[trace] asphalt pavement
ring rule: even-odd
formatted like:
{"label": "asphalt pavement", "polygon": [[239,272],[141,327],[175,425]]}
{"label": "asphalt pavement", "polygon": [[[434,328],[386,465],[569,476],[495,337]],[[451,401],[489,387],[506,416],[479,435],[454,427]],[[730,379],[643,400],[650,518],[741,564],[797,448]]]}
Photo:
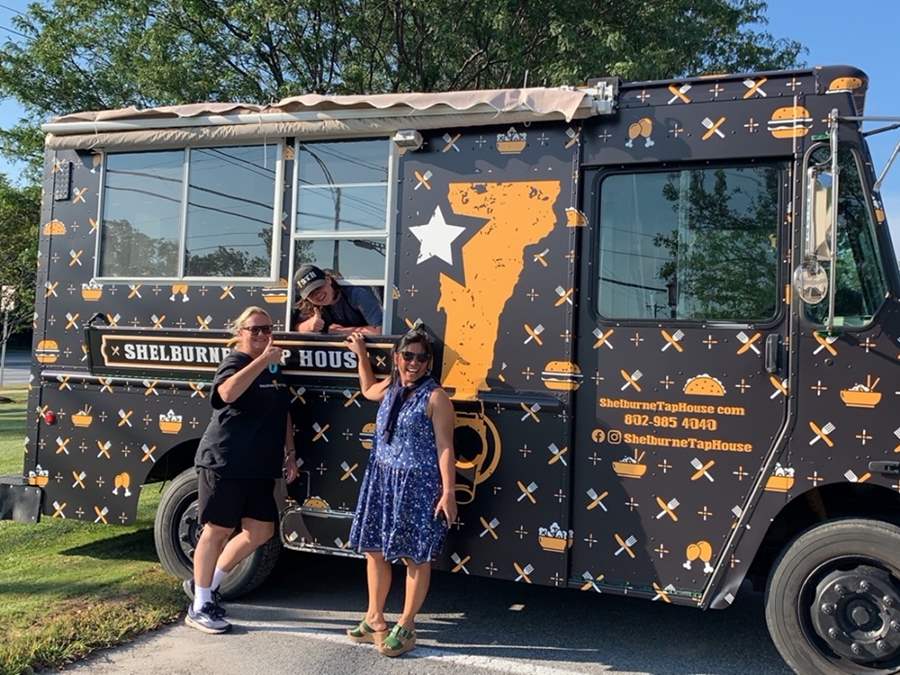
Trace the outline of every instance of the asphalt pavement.
{"label": "asphalt pavement", "polygon": [[[691,608],[574,590],[565,590],[445,573],[434,574],[431,592],[417,624],[419,646],[411,653],[393,660],[380,655],[371,646],[350,644],[343,632],[361,619],[365,604],[364,563],[359,560],[286,552],[269,581],[256,592],[228,605],[229,620],[235,625],[232,633],[215,637],[202,634],[180,623],[142,637],[130,644],[98,653],[64,671],[93,674],[262,673],[437,673],[603,673],[706,674],[789,673],[766,634],[761,595],[745,592],[729,610],[704,612]],[[395,568],[395,584],[388,602],[388,611],[399,612],[402,602],[402,568]]]}
{"label": "asphalt pavement", "polygon": [[6,354],[5,365],[3,375],[3,386],[12,385],[23,384],[29,381],[32,362],[32,357],[31,352],[16,350],[8,350]]}

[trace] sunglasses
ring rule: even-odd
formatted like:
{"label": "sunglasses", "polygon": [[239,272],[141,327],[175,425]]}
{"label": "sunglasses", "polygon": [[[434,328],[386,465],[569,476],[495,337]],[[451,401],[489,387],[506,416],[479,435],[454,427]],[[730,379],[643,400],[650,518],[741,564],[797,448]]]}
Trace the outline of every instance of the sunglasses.
{"label": "sunglasses", "polygon": [[399,353],[404,361],[409,362],[415,360],[421,363],[426,363],[429,358],[428,354],[422,352],[418,352],[404,351]]}
{"label": "sunglasses", "polygon": [[251,335],[255,337],[261,335],[271,335],[273,326],[271,325],[261,325],[259,326],[249,326],[242,327],[242,330],[245,330],[251,333]]}

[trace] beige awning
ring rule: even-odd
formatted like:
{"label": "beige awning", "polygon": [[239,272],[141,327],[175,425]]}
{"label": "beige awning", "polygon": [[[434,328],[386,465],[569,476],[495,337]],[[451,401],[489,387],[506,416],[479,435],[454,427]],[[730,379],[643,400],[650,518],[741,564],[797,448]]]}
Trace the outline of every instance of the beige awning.
{"label": "beige awning", "polygon": [[528,88],[516,89],[350,96],[324,96],[313,94],[286,98],[276,104],[264,106],[238,103],[203,103],[142,109],[132,108],[74,113],[56,118],[41,128],[47,133],[46,146],[55,149],[97,149],[135,147],[174,147],[205,144],[216,145],[295,136],[303,138],[330,138],[387,135],[399,129],[417,129],[452,128],[491,124],[514,124],[545,119],[570,120],[612,112],[612,96],[606,89]]}

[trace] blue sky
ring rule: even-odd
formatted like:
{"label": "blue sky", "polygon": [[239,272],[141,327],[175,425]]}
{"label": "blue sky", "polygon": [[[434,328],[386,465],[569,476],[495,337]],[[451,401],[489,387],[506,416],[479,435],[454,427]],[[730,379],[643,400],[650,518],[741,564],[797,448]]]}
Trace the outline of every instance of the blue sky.
{"label": "blue sky", "polygon": [[[775,36],[797,39],[809,49],[803,58],[809,66],[820,65],[849,64],[862,68],[870,77],[866,113],[871,114],[900,115],[900,88],[896,68],[900,61],[900,36],[896,33],[900,20],[900,4],[894,0],[879,0],[861,3],[852,9],[844,1],[832,0],[770,0],[768,12],[769,22],[767,30]],[[900,159],[882,187],[882,194],[893,237],[895,250],[900,251]],[[899,130],[870,138],[871,151],[878,172],[883,167],[900,135]],[[4,0],[0,5],[0,40],[10,36],[4,28],[12,28],[13,10],[24,11],[26,0]],[[7,127],[15,123],[21,113],[15,101],[1,101],[0,106],[0,126]],[[18,171],[16,165],[0,161],[0,171],[6,172],[14,181]]]}

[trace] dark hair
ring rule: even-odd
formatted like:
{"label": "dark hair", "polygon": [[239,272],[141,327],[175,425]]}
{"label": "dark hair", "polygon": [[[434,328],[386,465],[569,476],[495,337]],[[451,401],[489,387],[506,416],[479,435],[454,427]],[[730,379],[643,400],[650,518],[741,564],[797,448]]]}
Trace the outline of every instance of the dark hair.
{"label": "dark hair", "polygon": [[[425,353],[429,358],[429,360],[433,359],[434,355],[433,343],[430,337],[422,328],[415,327],[403,335],[400,340],[395,346],[393,350],[393,355],[398,355],[409,346],[415,344],[421,344]],[[396,366],[392,364],[391,379],[392,383],[396,382],[398,375]]]}

